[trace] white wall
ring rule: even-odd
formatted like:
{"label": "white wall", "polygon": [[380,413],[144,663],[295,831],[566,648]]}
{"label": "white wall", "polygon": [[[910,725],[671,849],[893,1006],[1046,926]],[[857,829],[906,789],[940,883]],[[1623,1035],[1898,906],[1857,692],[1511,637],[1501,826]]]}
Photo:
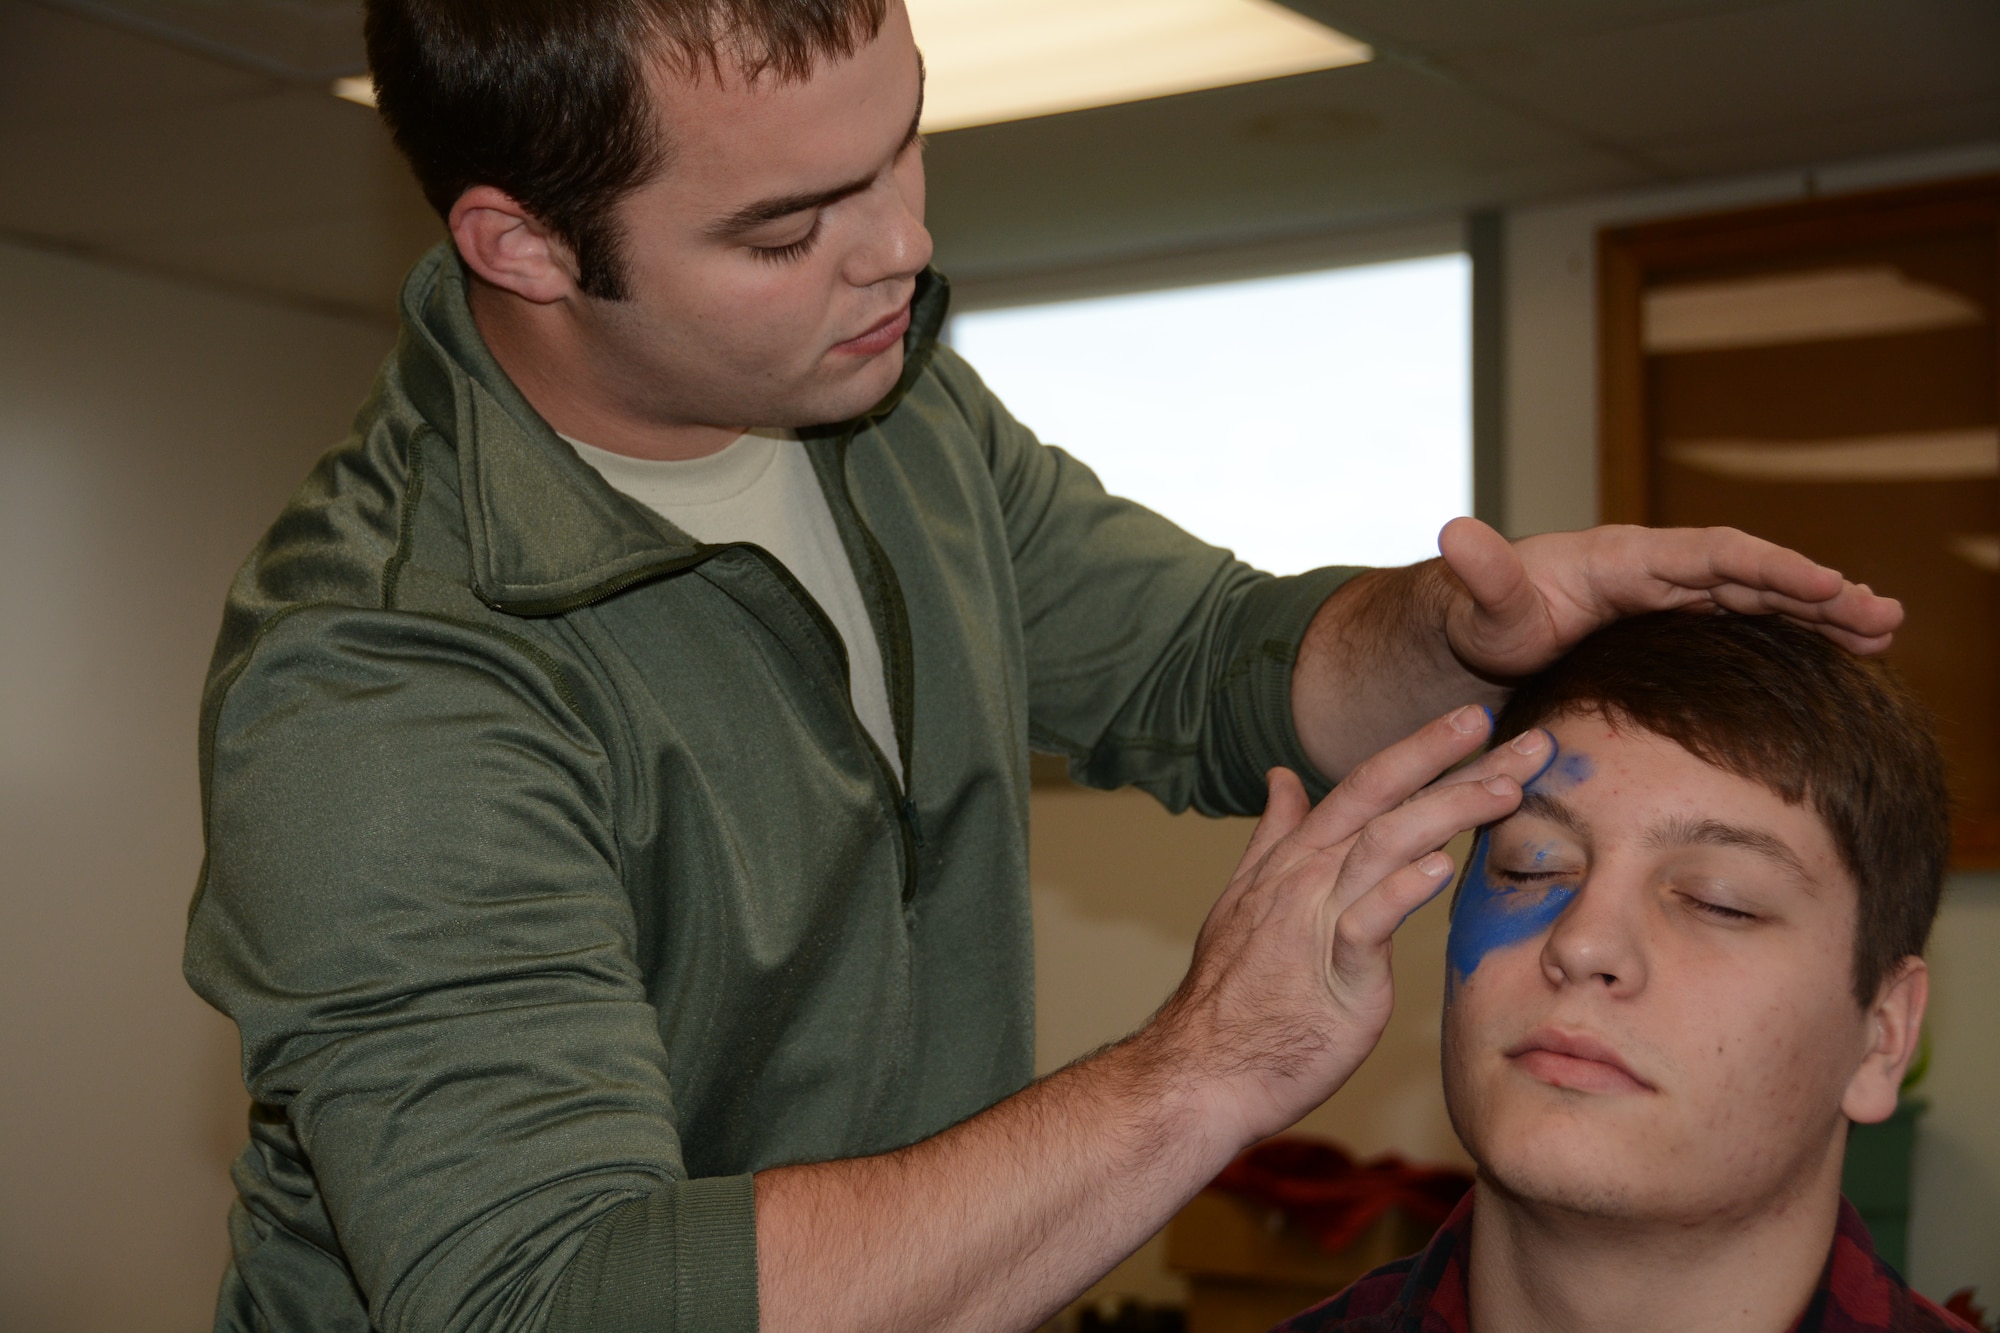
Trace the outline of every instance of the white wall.
{"label": "white wall", "polygon": [[215,1287],[226,1257],[227,1164],[244,1136],[235,1029],[187,990],[178,967],[184,916],[200,859],[196,757],[197,699],[229,576],[314,458],[339,436],[392,337],[387,327],[306,314],[0,244],[0,875],[0,1297],[0,1325],[12,1333],[172,1333],[210,1328]]}
{"label": "white wall", "polygon": [[[1507,222],[1507,396],[1508,472],[1507,510],[1513,535],[1587,527],[1596,519],[1597,460],[1595,242],[1598,229],[1613,225],[2000,170],[2000,142],[1940,152],[1577,200],[1513,212]],[[1988,1307],[2000,1299],[2000,1021],[2000,875],[1960,875],[1950,880],[1932,939],[1934,1070],[1923,1090],[1932,1107],[1920,1128],[1908,1277],[1918,1289],[1940,1301],[1956,1288],[1977,1284]]]}

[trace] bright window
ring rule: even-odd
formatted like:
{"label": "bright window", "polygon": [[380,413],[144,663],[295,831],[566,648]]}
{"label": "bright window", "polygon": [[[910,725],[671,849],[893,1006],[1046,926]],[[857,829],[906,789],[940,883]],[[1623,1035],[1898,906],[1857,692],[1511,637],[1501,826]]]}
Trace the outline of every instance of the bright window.
{"label": "bright window", "polygon": [[952,320],[951,341],[1022,422],[1092,466],[1109,489],[1145,504],[1260,568],[1287,574],[1326,564],[1403,564],[1435,556],[1435,535],[1445,521],[1470,511],[1469,262],[1456,254],[1226,284],[964,314]]}

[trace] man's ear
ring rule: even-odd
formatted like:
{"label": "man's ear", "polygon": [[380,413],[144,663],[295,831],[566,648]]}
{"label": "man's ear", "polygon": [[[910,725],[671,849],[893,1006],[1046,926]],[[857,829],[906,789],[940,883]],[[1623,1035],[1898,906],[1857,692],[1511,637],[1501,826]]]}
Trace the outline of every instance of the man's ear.
{"label": "man's ear", "polygon": [[1928,970],[1923,958],[1913,955],[1904,958],[1889,978],[1883,983],[1866,1016],[1872,1037],[1863,1060],[1847,1087],[1841,1108],[1848,1119],[1858,1123],[1875,1123],[1888,1119],[1895,1111],[1902,1078],[1916,1051],[1928,996]]}
{"label": "man's ear", "polygon": [[576,266],[567,246],[540,220],[504,191],[490,185],[476,185],[466,190],[454,204],[447,223],[459,253],[472,271],[487,283],[537,304],[553,304],[577,291]]}

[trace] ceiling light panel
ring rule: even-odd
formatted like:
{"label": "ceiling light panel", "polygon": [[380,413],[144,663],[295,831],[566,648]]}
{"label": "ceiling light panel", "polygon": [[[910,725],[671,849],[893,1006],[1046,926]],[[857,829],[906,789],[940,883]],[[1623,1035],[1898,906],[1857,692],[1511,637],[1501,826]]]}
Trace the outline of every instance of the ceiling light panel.
{"label": "ceiling light panel", "polygon": [[911,20],[929,72],[922,129],[933,132],[1115,104],[1367,62],[1374,53],[1365,45],[1268,0],[908,0]]}

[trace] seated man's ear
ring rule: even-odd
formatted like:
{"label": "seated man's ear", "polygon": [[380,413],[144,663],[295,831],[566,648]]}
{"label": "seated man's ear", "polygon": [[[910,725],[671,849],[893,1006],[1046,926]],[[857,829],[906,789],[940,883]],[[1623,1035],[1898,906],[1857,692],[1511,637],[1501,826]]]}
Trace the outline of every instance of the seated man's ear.
{"label": "seated man's ear", "polygon": [[537,304],[551,304],[577,291],[577,268],[567,246],[549,227],[504,191],[490,185],[476,185],[466,190],[453,205],[447,224],[460,255],[479,279]]}
{"label": "seated man's ear", "polygon": [[1842,1099],[1842,1112],[1856,1123],[1875,1123],[1888,1119],[1895,1111],[1902,1079],[1916,1051],[1928,995],[1928,970],[1921,956],[1906,956],[1882,985],[1866,1014],[1871,1042]]}

